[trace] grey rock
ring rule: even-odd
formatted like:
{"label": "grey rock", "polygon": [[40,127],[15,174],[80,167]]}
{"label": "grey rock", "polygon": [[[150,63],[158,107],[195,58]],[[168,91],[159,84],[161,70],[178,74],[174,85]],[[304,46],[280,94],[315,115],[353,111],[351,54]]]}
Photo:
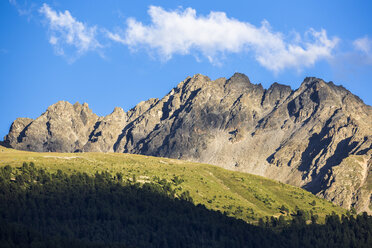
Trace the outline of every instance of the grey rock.
{"label": "grey rock", "polygon": [[[98,116],[93,113],[86,103],[82,105],[77,102],[73,105],[65,101],[61,101],[50,106],[41,116],[34,120],[23,120],[20,123],[19,118],[11,125],[18,128],[13,128],[5,138],[5,139],[13,148],[23,150],[43,152],[72,152],[81,150],[84,144],[88,141],[89,135],[93,130],[94,125],[97,122]],[[24,129],[20,131],[21,125],[25,125]]]}
{"label": "grey rock", "polygon": [[112,113],[104,117],[99,118],[94,127],[94,129],[89,136],[89,139],[84,146],[82,150],[89,152],[114,152],[114,144],[120,134],[121,130],[125,127],[128,119],[127,115],[122,108],[116,107]]}
{"label": "grey rock", "polygon": [[6,143],[11,144],[9,145],[14,144],[20,143],[24,140],[23,139],[25,136],[24,130],[28,129],[27,128],[33,120],[34,119],[28,118],[17,118],[12,124],[9,131],[8,135],[4,138],[5,142]]}

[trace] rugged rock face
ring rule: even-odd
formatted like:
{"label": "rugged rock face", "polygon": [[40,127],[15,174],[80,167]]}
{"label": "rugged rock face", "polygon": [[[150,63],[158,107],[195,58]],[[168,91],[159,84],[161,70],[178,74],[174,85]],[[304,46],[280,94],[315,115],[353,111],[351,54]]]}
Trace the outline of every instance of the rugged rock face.
{"label": "rugged rock face", "polygon": [[312,77],[306,78],[298,90],[293,90],[288,86],[275,83],[268,89],[251,83],[247,76],[237,73],[229,79],[222,78],[212,81],[202,74],[189,77],[172,90],[162,100],[152,99],[141,103],[126,113],[117,107],[112,114],[104,117],[98,117],[85,105],[59,102],[49,107],[47,111],[35,120],[20,118],[13,123],[9,132],[4,141],[18,150],[74,152],[78,151],[123,152],[184,159],[218,165],[228,169],[242,171],[260,175],[305,188],[313,193],[332,201],[346,208],[354,207],[359,211],[366,211],[372,214],[371,201],[372,175],[372,108],[341,86]]}
{"label": "rugged rock face", "polygon": [[98,118],[88,107],[86,103],[82,105],[78,103],[71,105],[69,102],[61,101],[49,107],[45,113],[35,120],[27,118],[18,118],[11,126],[9,134],[5,138],[5,142],[9,143],[11,146],[17,149],[34,151],[71,152],[78,151],[86,144]]}

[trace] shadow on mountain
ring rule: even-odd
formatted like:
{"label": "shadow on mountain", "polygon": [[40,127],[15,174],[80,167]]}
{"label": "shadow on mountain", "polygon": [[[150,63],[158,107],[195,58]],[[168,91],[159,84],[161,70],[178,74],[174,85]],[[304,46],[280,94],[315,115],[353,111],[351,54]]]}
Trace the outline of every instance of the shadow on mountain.
{"label": "shadow on mountain", "polygon": [[181,194],[180,199],[175,197],[168,184],[160,185],[149,183],[142,185],[122,182],[120,173],[113,178],[109,173],[97,173],[94,177],[83,174],[66,175],[60,171],[54,174],[50,174],[45,171],[26,164],[20,168],[20,172],[14,175],[15,168],[7,167],[1,169],[0,190],[0,247],[136,247],[231,247],[283,247],[277,240],[277,236],[274,232],[257,227],[208,209],[201,205],[194,206],[188,193]]}
{"label": "shadow on mountain", "polygon": [[175,193],[167,183],[147,183],[143,184],[124,182],[121,174],[112,175],[106,172],[96,173],[93,177],[83,173],[68,175],[61,172],[51,174],[30,164],[25,163],[22,167],[15,169],[8,166],[0,168],[0,247],[167,247],[359,247],[368,247],[372,239],[372,219],[368,216],[362,216],[360,220],[352,221],[358,229],[348,222],[349,229],[340,231],[342,224],[337,216],[330,217],[327,224],[334,226],[308,225],[299,219],[292,225],[279,231],[268,227],[250,225],[243,221],[229,217],[217,211],[208,210],[202,205],[194,205],[188,192],[183,192],[179,197],[175,197]]}
{"label": "shadow on mountain", "polygon": [[8,142],[4,141],[0,141],[0,146],[2,146],[6,148],[12,148]]}
{"label": "shadow on mountain", "polygon": [[[356,142],[349,143],[353,137],[349,137],[342,140],[338,143],[336,148],[332,156],[328,158],[325,164],[319,171],[316,175],[315,173],[315,169],[312,175],[315,179],[310,182],[311,183],[306,184],[303,188],[315,194],[319,193],[321,191],[326,189],[330,184],[326,182],[321,182],[327,173],[330,173],[331,168],[341,163],[343,159],[349,156],[349,153],[359,144]],[[327,143],[331,141],[329,138],[317,142],[322,143],[326,142]],[[317,150],[314,154],[310,153],[310,155],[317,155],[321,150]],[[322,154],[326,152],[326,149],[323,148],[323,152]],[[306,160],[303,162],[310,161],[310,159]],[[311,139],[310,140],[310,144],[312,144]],[[311,145],[309,145],[309,147],[314,147]],[[302,158],[306,158],[306,154],[304,157]],[[315,165],[318,163],[315,161]],[[330,177],[327,177],[329,181]],[[319,160],[319,156],[317,160]]]}
{"label": "shadow on mountain", "polygon": [[[303,172],[309,172],[311,168],[312,164],[317,165],[318,160],[322,156],[318,154],[320,153],[324,154],[326,152],[326,148],[331,144],[332,138],[331,136],[327,136],[331,128],[328,126],[331,121],[331,118],[330,118],[319,133],[315,133],[309,138],[309,142],[307,147],[303,153],[302,152],[301,160],[301,164],[298,169]],[[309,174],[305,174],[302,179],[305,179],[308,175]],[[316,161],[313,161],[315,157],[318,157]]]}

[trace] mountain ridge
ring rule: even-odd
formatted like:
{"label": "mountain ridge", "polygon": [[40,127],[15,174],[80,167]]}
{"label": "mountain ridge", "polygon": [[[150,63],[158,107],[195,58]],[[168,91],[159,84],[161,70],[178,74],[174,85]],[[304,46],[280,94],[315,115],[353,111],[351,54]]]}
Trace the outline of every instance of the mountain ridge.
{"label": "mountain ridge", "polygon": [[12,125],[4,141],[15,149],[35,151],[82,152],[121,152],[175,158],[218,165],[227,169],[253,173],[304,188],[315,194],[346,208],[354,207],[359,211],[371,212],[371,192],[372,136],[371,131],[372,107],[364,104],[362,100],[342,87],[315,77],[306,77],[298,89],[293,90],[288,86],[275,83],[265,90],[261,84],[253,84],[245,74],[235,73],[230,79],[220,78],[213,81],[206,76],[199,74],[186,78],[161,99],[151,99],[141,102],[126,113],[119,107],[107,116],[99,117],[90,110],[87,104],[72,104],[62,101],[52,105],[37,119],[17,119]]}

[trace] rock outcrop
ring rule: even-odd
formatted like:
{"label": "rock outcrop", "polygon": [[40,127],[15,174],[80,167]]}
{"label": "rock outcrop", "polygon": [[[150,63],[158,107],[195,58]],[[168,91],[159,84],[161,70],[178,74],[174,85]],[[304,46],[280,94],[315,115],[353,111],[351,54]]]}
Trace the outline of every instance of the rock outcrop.
{"label": "rock outcrop", "polygon": [[359,211],[371,212],[372,162],[372,108],[341,86],[312,77],[307,77],[296,91],[287,86],[275,83],[267,90],[260,85],[252,84],[247,76],[237,73],[229,79],[222,78],[212,81],[207,77],[199,74],[186,79],[173,89],[162,99],[151,99],[138,105],[126,113],[120,108],[115,108],[114,112],[104,117],[98,117],[85,105],[59,102],[49,107],[45,113],[35,120],[20,118],[14,121],[5,139],[6,143],[17,149],[36,151],[76,152],[80,151],[121,152],[176,158],[218,165],[228,169],[242,171],[264,176],[307,189],[313,193],[346,208],[354,207]]}
{"label": "rock outcrop", "polygon": [[9,134],[6,136],[5,140],[8,144],[17,149],[35,151],[40,152],[44,151],[59,152],[73,152],[81,150],[83,146],[87,143],[96,123],[99,119],[97,115],[93,113],[86,103],[82,105],[78,103],[72,104],[64,101],[60,101],[46,109],[48,110],[35,120],[27,118],[18,118],[11,126]]}

